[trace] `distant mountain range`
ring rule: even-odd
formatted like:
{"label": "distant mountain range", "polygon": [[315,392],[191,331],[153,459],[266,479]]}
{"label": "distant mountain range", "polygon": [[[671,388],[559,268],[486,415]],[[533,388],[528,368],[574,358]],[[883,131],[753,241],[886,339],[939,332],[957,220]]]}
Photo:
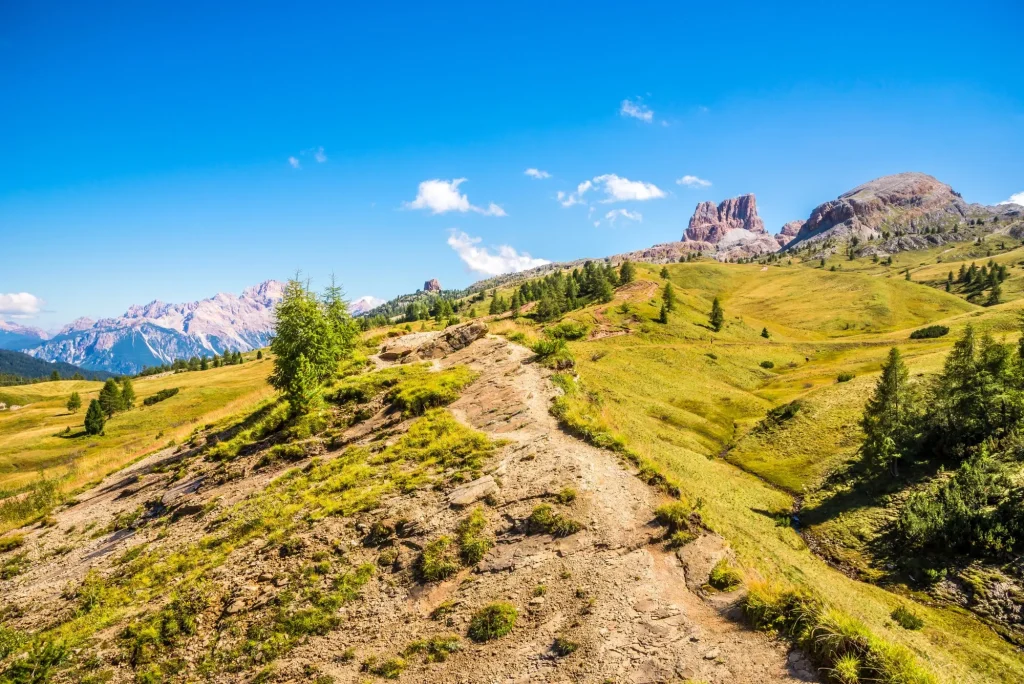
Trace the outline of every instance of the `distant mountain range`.
{"label": "distant mountain range", "polygon": [[102,371],[90,371],[65,363],[58,362],[53,363],[36,358],[22,352],[0,349],[0,385],[22,384],[27,380],[33,380],[49,378],[55,370],[64,379],[70,379],[78,375],[90,380],[104,380],[112,375]]}
{"label": "distant mountain range", "polygon": [[94,321],[85,317],[75,320],[51,337],[41,330],[5,323],[0,328],[0,347],[20,350],[38,359],[68,363],[87,369],[123,374],[137,373],[147,366],[153,366],[192,356],[221,354],[227,351],[246,351],[267,345],[274,330],[273,309],[283,292],[284,284],[273,279],[248,288],[239,296],[221,293],[211,298],[185,304],[167,304],[158,301],[142,306],[133,306],[120,317]]}

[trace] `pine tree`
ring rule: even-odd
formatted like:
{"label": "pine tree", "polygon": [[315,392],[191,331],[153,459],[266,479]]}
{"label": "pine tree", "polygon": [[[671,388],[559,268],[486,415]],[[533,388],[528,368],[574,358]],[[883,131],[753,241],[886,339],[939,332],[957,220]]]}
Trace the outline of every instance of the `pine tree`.
{"label": "pine tree", "polygon": [[867,403],[861,423],[865,435],[862,451],[866,457],[877,465],[888,470],[894,476],[898,476],[898,463],[909,450],[914,434],[917,417],[914,394],[909,382],[909,372],[898,349],[894,347],[890,351],[887,361],[883,364],[882,374],[877,383],[873,396]]}
{"label": "pine tree", "polygon": [[126,377],[122,380],[121,392],[120,393],[122,410],[127,410],[133,408],[135,404],[136,396],[132,382],[130,378]]}
{"label": "pine tree", "polygon": [[719,332],[722,328],[725,320],[724,311],[721,306],[719,299],[715,297],[712,304],[712,307],[709,318],[709,322],[712,328],[715,332]]}
{"label": "pine tree", "polygon": [[668,323],[668,315],[669,311],[667,307],[667,304],[663,302],[661,306],[659,315],[658,320],[659,323],[666,324]]}
{"label": "pine tree", "polygon": [[666,283],[662,293],[663,302],[669,312],[675,311],[676,299],[674,289],[671,283]]}
{"label": "pine tree", "polygon": [[991,306],[999,304],[1001,301],[1001,287],[997,282],[991,289],[988,297],[985,302],[985,306]]}
{"label": "pine tree", "polygon": [[518,319],[520,315],[520,311],[522,304],[519,290],[515,290],[512,297],[511,304],[511,311],[513,319]]}
{"label": "pine tree", "polygon": [[60,381],[61,379],[59,372],[55,370],[51,373],[50,380],[53,381]]}
{"label": "pine tree", "polygon": [[660,277],[664,279],[668,279],[670,275],[669,270],[668,272],[667,266],[663,266],[660,272]]}
{"label": "pine tree", "polygon": [[98,400],[94,399],[90,403],[84,421],[85,431],[90,435],[99,435],[103,433],[105,418],[104,412]]}
{"label": "pine tree", "polygon": [[626,259],[621,265],[619,271],[619,279],[621,284],[627,284],[633,282],[636,276],[636,268],[633,263]]}
{"label": "pine tree", "polygon": [[100,392],[98,402],[106,417],[109,418],[122,409],[121,391],[117,382],[112,378],[107,380]]}
{"label": "pine tree", "polygon": [[766,327],[763,327],[762,331],[761,332],[761,337],[768,339],[770,338],[770,335]]}
{"label": "pine tree", "polygon": [[200,370],[204,371],[209,369],[209,363],[207,359],[207,357],[203,356],[200,361]]}
{"label": "pine tree", "polygon": [[68,411],[72,413],[77,413],[78,410],[80,410],[82,403],[80,396],[78,392],[73,392],[70,396],[66,405]]}
{"label": "pine tree", "polygon": [[614,297],[614,289],[607,279],[601,279],[598,283],[596,294],[598,301],[602,303],[610,303]]}
{"label": "pine tree", "polygon": [[905,280],[910,281],[911,281],[911,274],[909,268],[905,270]]}
{"label": "pine tree", "polygon": [[261,360],[263,358],[263,354],[262,350],[258,350],[257,353],[256,358],[257,360]]}
{"label": "pine tree", "polygon": [[305,414],[318,405],[321,399],[321,383],[314,366],[301,353],[297,360],[296,369],[287,392],[292,411],[298,414]]}
{"label": "pine tree", "polygon": [[[349,312],[343,288],[336,281],[334,274],[332,274],[330,284],[324,291],[323,300],[324,314],[331,329],[333,350],[337,363],[347,357],[354,347],[358,332],[357,328]],[[239,350],[237,363],[242,364],[243,360]],[[450,303],[448,307],[450,312]]]}

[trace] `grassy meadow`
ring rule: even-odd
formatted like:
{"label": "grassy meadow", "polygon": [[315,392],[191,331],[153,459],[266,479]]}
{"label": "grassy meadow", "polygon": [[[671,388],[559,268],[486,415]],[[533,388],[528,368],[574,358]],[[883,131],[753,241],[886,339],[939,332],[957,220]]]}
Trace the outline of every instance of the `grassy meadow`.
{"label": "grassy meadow", "polygon": [[[104,436],[85,435],[83,424],[86,407],[99,393],[103,383],[84,381],[58,381],[0,388],[0,400],[19,409],[0,411],[0,495],[16,495],[43,477],[58,481],[61,491],[70,492],[92,482],[155,450],[186,438],[195,428],[245,410],[274,394],[265,380],[272,366],[268,359],[256,361],[253,354],[247,354],[244,364],[198,371],[140,378],[133,381],[137,397],[136,408],[115,415],[106,423]],[[143,406],[143,400],[161,390],[178,387],[178,395],[150,406]],[[70,394],[76,391],[81,395],[83,406],[76,414],[69,413],[65,405]],[[0,521],[0,532],[12,526],[15,521]]]}

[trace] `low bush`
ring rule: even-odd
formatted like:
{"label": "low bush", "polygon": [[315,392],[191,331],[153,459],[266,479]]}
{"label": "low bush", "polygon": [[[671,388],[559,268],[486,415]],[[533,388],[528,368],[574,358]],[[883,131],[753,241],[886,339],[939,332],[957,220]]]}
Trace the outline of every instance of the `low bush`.
{"label": "low bush", "polygon": [[425,640],[418,640],[409,644],[403,652],[403,656],[408,657],[419,654],[423,654],[425,662],[429,663],[446,661],[448,656],[461,650],[462,645],[458,636],[452,635],[445,635],[441,636],[435,636]]}
{"label": "low bush", "polygon": [[577,493],[575,489],[571,487],[565,487],[556,494],[555,498],[558,503],[565,505],[571,504],[577,497]]}
{"label": "low bush", "polygon": [[722,558],[713,567],[710,573],[708,583],[710,586],[720,591],[730,591],[738,587],[742,584],[742,576],[739,570],[726,558]]}
{"label": "low bush", "polygon": [[519,612],[512,604],[505,602],[496,602],[484,607],[476,612],[472,617],[468,629],[468,635],[474,642],[483,643],[507,635],[513,629]]}
{"label": "low bush", "polygon": [[458,572],[460,566],[455,543],[449,536],[442,536],[425,545],[417,561],[416,568],[418,577],[424,582],[436,582],[447,578]]}
{"label": "low bush", "polygon": [[179,393],[179,388],[175,387],[161,390],[143,400],[143,404],[146,406],[150,406],[163,401],[172,397]]}
{"label": "low bush", "polygon": [[775,365],[773,361],[768,360],[764,360],[759,363],[759,367],[766,369],[772,369]]}
{"label": "low bush", "polygon": [[18,548],[24,545],[24,537],[20,534],[13,534],[0,538],[0,553],[4,553]]}
{"label": "low bush", "polygon": [[659,507],[655,512],[655,517],[658,522],[668,528],[668,532],[670,535],[677,532],[689,530],[689,517],[693,510],[688,502],[680,500]]}
{"label": "low bush", "polygon": [[941,337],[946,335],[950,332],[948,326],[938,325],[932,325],[914,331],[909,335],[910,339],[928,339]]}
{"label": "low bush", "polygon": [[898,624],[905,629],[910,630],[920,630],[924,625],[923,619],[909,609],[900,604],[891,614],[891,618]]}
{"label": "low bush", "polygon": [[793,418],[802,410],[803,404],[798,400],[770,409],[765,417],[754,427],[753,432],[767,432],[774,429]]}
{"label": "low bush", "polygon": [[489,549],[493,546],[493,541],[484,532],[486,525],[486,518],[481,508],[476,508],[465,518],[459,524],[456,529],[457,538],[462,562],[468,566],[473,566],[480,562]]}
{"label": "low bush", "polygon": [[558,370],[565,370],[571,368],[575,365],[575,361],[564,340],[560,338],[539,340],[532,345],[531,349],[536,355],[537,361],[543,365]]}
{"label": "low bush", "polygon": [[381,661],[374,657],[370,657],[362,663],[361,670],[385,679],[398,679],[407,666],[406,662],[403,658],[395,657]]}
{"label": "low bush", "polygon": [[579,644],[563,636],[557,636],[552,645],[552,650],[558,657],[564,657],[569,655],[578,650]]}
{"label": "low bush", "polygon": [[848,372],[840,372],[837,377],[837,382],[840,383],[851,381],[856,376],[852,373]]}
{"label": "low bush", "polygon": [[543,504],[534,508],[526,522],[527,531],[531,534],[549,534],[556,537],[568,536],[582,530],[582,524],[555,511],[551,505]]}
{"label": "low bush", "polygon": [[544,329],[544,334],[553,339],[569,340],[569,341],[582,339],[589,333],[590,327],[583,323],[571,320],[567,320]]}

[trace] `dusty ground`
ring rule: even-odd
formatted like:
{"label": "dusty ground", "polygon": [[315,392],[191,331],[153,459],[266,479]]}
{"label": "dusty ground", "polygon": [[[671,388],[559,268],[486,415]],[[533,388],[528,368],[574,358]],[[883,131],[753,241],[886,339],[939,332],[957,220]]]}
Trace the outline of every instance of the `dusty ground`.
{"label": "dusty ground", "polygon": [[[402,517],[415,521],[420,533],[400,545],[395,571],[382,571],[364,587],[361,598],[342,607],[343,626],[322,637],[313,637],[276,663],[277,681],[310,681],[312,671],[349,683],[372,678],[359,667],[365,657],[396,657],[412,640],[446,633],[464,636],[471,612],[495,600],[511,601],[520,611],[512,634],[480,646],[463,638],[462,648],[445,662],[428,664],[411,657],[401,680],[421,682],[665,682],[691,679],[716,683],[816,681],[813,670],[800,655],[729,618],[739,594],[703,596],[701,588],[714,561],[730,552],[717,536],[707,535],[675,554],[664,550],[652,513],[665,497],[633,476],[614,454],[593,448],[561,432],[547,410],[556,391],[543,368],[529,362],[530,351],[499,338],[485,338],[436,363],[437,367],[466,364],[482,374],[449,409],[460,421],[507,443],[484,469],[495,482],[485,510],[497,544],[479,565],[439,584],[422,585],[407,572],[419,545],[441,533],[449,533],[466,511],[450,505],[451,492],[423,491],[386,500],[380,509],[355,519],[327,518],[305,533],[310,549],[338,543],[349,548],[353,561],[374,560],[376,551],[361,544],[366,528],[377,519]],[[167,450],[112,476],[56,515],[56,525],[28,531],[26,547],[32,561],[30,571],[0,585],[0,593],[22,629],[36,629],[72,609],[65,597],[91,568],[110,573],[123,552],[142,543],[183,544],[201,537],[212,512],[261,489],[284,469],[252,471],[252,456],[224,468],[196,461],[185,476],[171,482],[174,462],[190,453]],[[222,593],[186,651],[186,660],[196,660],[223,628],[265,605],[279,588],[269,581],[291,562],[248,545],[238,549],[214,574]],[[564,511],[585,524],[585,530],[563,539],[521,533],[519,524],[535,506],[567,486],[580,494]],[[156,499],[183,512],[177,522],[160,530],[137,525],[111,534],[96,534],[115,517]],[[384,428],[397,432],[408,425],[384,411],[347,432],[345,444],[366,443]],[[580,644],[577,652],[558,658],[551,648],[558,635]],[[132,681],[132,671],[112,657],[115,681]],[[431,611],[448,601],[454,610],[443,620],[430,619]],[[249,675],[213,675],[213,681],[249,681]],[[112,628],[105,648],[115,649]]]}

